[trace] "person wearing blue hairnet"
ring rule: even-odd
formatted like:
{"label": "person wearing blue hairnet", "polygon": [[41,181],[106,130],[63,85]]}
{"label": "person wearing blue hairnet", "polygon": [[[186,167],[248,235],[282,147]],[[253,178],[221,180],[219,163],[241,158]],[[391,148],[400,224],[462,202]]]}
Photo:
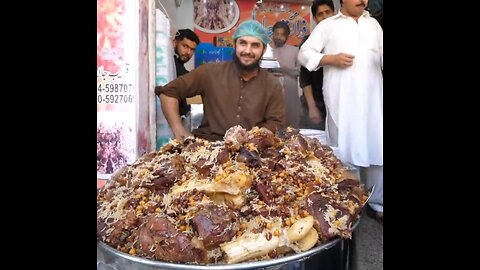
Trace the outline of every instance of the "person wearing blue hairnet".
{"label": "person wearing blue hairnet", "polygon": [[280,81],[271,74],[259,66],[260,60],[271,40],[268,35],[267,31],[257,20],[246,20],[238,26],[233,36],[235,47],[234,60],[216,63],[207,63],[176,79],[163,86],[157,86],[154,93],[160,97],[162,110],[176,139],[189,136],[190,132],[182,124],[178,108],[178,103],[181,99],[198,95],[202,97],[204,115],[200,126],[192,131],[194,136],[209,140],[222,140],[228,128],[239,125],[248,130],[256,126],[267,128],[273,132],[285,127],[285,109],[283,97],[283,89]]}

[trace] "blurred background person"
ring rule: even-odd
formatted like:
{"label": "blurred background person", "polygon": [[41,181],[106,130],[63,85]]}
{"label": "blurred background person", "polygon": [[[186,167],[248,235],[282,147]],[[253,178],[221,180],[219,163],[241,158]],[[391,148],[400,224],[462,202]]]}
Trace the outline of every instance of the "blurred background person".
{"label": "blurred background person", "polygon": [[287,22],[283,21],[279,21],[274,24],[272,31],[273,31],[273,38],[270,44],[273,52],[273,56],[278,60],[284,78],[283,89],[284,87],[283,96],[284,96],[287,124],[288,125],[296,128],[300,128],[300,120],[302,112],[299,94],[298,79],[300,71],[300,65],[297,59],[299,48],[286,43],[290,34],[290,29]]}
{"label": "blurred background person", "polygon": [[[192,30],[188,29],[179,29],[177,32],[173,41],[175,63],[177,78],[189,72],[184,65],[186,63],[193,57],[195,50],[197,46],[200,42],[199,38]],[[181,99],[179,103],[179,111],[182,119],[188,118],[189,114],[191,110],[191,106],[187,103],[186,99]],[[188,125],[185,122],[184,125]]]}
{"label": "blurred background person", "polygon": [[375,18],[379,23],[383,30],[383,0],[369,0],[368,5],[368,11],[370,12],[371,16]]}
{"label": "blurred background person", "polygon": [[[325,126],[326,110],[323,95],[323,69],[322,67],[315,71],[310,72],[306,68],[302,66],[300,71],[299,84],[303,91],[303,94],[301,98],[302,108],[305,113],[309,117],[303,117],[302,120],[301,126],[305,128],[309,128],[325,130]],[[311,11],[316,24],[318,24],[325,19],[334,15],[334,4],[332,0],[315,0],[312,4]],[[309,35],[304,37],[300,46],[308,39]]]}

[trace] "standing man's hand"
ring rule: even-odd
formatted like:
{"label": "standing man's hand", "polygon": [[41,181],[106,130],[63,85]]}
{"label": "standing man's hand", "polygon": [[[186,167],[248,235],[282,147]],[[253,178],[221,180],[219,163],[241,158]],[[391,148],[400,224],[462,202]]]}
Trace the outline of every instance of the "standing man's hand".
{"label": "standing man's hand", "polygon": [[355,56],[350,54],[344,53],[340,53],[335,55],[334,56],[334,61],[333,65],[338,67],[341,68],[345,68],[350,67],[353,63],[353,61]]}
{"label": "standing man's hand", "polygon": [[321,113],[318,109],[315,102],[313,95],[313,92],[312,85],[310,84],[303,87],[303,91],[308,108],[309,113],[309,117],[313,123],[318,124],[322,123]]}
{"label": "standing man's hand", "polygon": [[344,53],[337,53],[339,54],[331,55],[324,55],[320,61],[318,65],[319,66],[323,66],[332,65],[336,67],[342,68],[346,68],[352,66],[353,62],[355,56],[350,54]]}
{"label": "standing man's hand", "polygon": [[314,107],[309,107],[309,117],[313,123],[318,124],[320,124],[322,121],[322,117],[320,112],[316,106],[312,106]]}

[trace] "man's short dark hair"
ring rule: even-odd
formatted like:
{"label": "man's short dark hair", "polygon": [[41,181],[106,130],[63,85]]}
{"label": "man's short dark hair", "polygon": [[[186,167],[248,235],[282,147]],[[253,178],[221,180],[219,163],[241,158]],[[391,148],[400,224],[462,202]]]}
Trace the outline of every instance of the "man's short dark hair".
{"label": "man's short dark hair", "polygon": [[272,29],[272,33],[273,32],[278,28],[280,28],[284,29],[287,37],[287,39],[290,35],[290,27],[289,27],[287,22],[283,21],[277,21],[274,25]]}
{"label": "man's short dark hair", "polygon": [[176,34],[175,36],[175,40],[180,41],[181,41],[185,38],[189,39],[189,40],[193,41],[198,45],[200,42],[199,38],[192,30],[188,29],[179,29]]}
{"label": "man's short dark hair", "polygon": [[335,11],[334,4],[332,0],[317,0],[313,1],[311,8],[312,15],[315,16],[316,13],[319,6],[322,5],[326,5],[330,7],[333,12]]}

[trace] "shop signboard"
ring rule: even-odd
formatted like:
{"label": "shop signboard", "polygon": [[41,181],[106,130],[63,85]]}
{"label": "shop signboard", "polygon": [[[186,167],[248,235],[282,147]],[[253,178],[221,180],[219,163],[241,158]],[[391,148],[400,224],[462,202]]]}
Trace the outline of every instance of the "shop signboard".
{"label": "shop signboard", "polygon": [[97,0],[97,179],[108,179],[112,173],[125,165],[134,161],[137,156],[137,142],[136,125],[137,121],[138,77],[138,39],[139,35],[138,18],[138,1],[128,0]]}
{"label": "shop signboard", "polygon": [[194,20],[195,32],[199,37],[201,42],[214,43],[218,40],[224,38],[231,38],[239,24],[246,20],[253,19],[259,21],[267,30],[271,38],[272,35],[272,27],[278,21],[285,21],[289,26],[291,31],[287,44],[298,46],[304,37],[309,34],[310,26],[310,5],[299,3],[291,3],[265,1],[261,4],[257,4],[257,0],[244,0],[240,1],[230,0],[210,0],[208,1],[194,1]]}

